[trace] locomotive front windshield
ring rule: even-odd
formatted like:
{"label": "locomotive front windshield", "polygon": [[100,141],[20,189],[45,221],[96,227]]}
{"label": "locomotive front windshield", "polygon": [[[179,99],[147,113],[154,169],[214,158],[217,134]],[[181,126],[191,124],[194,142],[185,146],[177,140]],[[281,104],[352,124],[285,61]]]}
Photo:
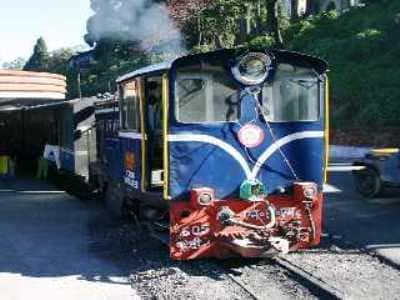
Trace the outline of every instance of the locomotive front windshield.
{"label": "locomotive front windshield", "polygon": [[[187,66],[178,68],[175,87],[175,115],[178,122],[185,123],[230,122],[237,122],[240,118],[240,100],[241,88],[231,75],[228,70],[221,66],[203,63],[202,65]],[[277,65],[275,74],[272,82],[263,84],[259,97],[262,112],[267,121],[276,122],[318,121],[320,117],[321,103],[321,86],[319,78],[314,70],[282,63]]]}
{"label": "locomotive front windshield", "polygon": [[317,121],[320,117],[320,81],[318,76],[313,70],[304,68],[297,67],[287,64],[279,64],[272,84],[264,86],[262,92],[262,107],[263,113],[267,121],[278,122],[309,121]]}
{"label": "locomotive front windshield", "polygon": [[229,75],[223,67],[207,64],[200,66],[195,66],[180,68],[177,73],[176,88],[175,98],[176,96],[175,114],[178,121],[184,123],[222,122],[235,121],[239,120],[238,106],[239,100],[237,84]]}

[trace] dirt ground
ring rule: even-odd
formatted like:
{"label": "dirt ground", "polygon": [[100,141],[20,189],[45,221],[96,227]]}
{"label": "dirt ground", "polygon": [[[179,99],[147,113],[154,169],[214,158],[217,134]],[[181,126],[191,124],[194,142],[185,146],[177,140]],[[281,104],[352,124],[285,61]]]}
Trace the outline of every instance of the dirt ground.
{"label": "dirt ground", "polygon": [[83,202],[50,185],[39,181],[25,180],[0,180],[0,282],[0,300],[24,300],[28,299],[53,300],[73,300],[77,299],[94,300],[130,300],[139,298],[134,289],[130,288],[127,270],[116,265],[110,260],[101,259],[90,250],[93,240],[90,234],[88,223],[104,212],[103,207],[99,204]]}
{"label": "dirt ground", "polygon": [[[171,260],[166,246],[149,236],[145,227],[114,218],[102,208],[101,202],[79,200],[51,186],[38,182],[27,181],[0,183],[0,252],[0,284],[2,300],[27,299],[103,299],[107,300],[140,299],[327,299],[322,295],[308,286],[300,279],[272,261],[264,259],[199,260],[187,262],[176,262]],[[325,196],[324,227],[324,237],[320,247],[301,253],[295,253],[284,256],[287,260],[343,293],[346,299],[398,299],[400,292],[400,268],[389,265],[384,261],[360,250],[372,244],[384,247],[400,244],[400,230],[397,225],[400,203],[396,194],[387,199],[378,199],[372,202],[361,199],[352,189],[350,173],[332,175],[329,182],[336,188]]]}

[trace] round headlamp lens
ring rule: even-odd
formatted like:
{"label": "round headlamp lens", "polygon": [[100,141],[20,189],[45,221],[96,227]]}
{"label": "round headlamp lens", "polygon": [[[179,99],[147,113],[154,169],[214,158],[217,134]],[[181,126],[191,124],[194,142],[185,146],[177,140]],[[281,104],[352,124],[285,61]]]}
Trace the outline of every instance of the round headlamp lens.
{"label": "round headlamp lens", "polygon": [[304,192],[304,196],[307,198],[314,198],[317,194],[317,190],[315,186],[307,186],[309,187],[305,187]]}
{"label": "round headlamp lens", "polygon": [[208,205],[212,202],[212,198],[213,199],[211,194],[209,193],[202,193],[198,198],[198,203],[201,205]]}
{"label": "round headlamp lens", "polygon": [[265,54],[261,53],[249,53],[241,58],[237,64],[232,68],[232,72],[235,78],[240,82],[246,85],[255,85],[260,84],[265,81],[268,75],[269,70],[271,63],[270,57]]}

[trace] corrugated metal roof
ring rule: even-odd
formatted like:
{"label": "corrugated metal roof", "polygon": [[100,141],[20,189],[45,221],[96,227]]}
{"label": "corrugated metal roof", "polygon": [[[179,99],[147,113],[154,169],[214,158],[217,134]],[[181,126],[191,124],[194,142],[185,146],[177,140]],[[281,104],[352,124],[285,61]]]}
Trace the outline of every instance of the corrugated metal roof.
{"label": "corrugated metal roof", "polygon": [[66,77],[62,75],[48,73],[24,71],[4,70],[0,70],[0,103],[8,102],[12,99],[18,99],[22,103],[26,98],[28,102],[34,99],[38,99],[43,102],[45,98],[49,101],[58,100],[64,100],[66,92]]}
{"label": "corrugated metal roof", "polygon": [[159,71],[166,70],[170,69],[173,62],[174,61],[166,61],[168,62],[164,62],[157,64],[155,64],[141,68],[118,78],[117,81],[119,83],[134,77],[145,74]]}

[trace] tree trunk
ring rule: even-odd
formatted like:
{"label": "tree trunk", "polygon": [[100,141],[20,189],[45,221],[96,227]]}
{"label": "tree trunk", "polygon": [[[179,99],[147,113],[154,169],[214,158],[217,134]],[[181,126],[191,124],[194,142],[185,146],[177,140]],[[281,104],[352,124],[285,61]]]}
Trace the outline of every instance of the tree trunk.
{"label": "tree trunk", "polygon": [[316,13],[317,13],[317,6],[315,2],[313,1],[307,1],[307,6],[306,13],[305,15],[307,16],[312,15]]}
{"label": "tree trunk", "polygon": [[256,26],[256,31],[257,33],[261,33],[262,31],[262,25],[263,27],[262,20],[261,11],[262,7],[261,0],[259,0],[257,1],[257,5]]}
{"label": "tree trunk", "polygon": [[252,7],[250,3],[245,4],[246,9],[246,13],[239,18],[239,34],[237,38],[240,44],[245,43],[248,38],[248,36],[252,33],[252,29],[251,25],[252,15],[251,16],[252,11]]}
{"label": "tree trunk", "polygon": [[277,0],[266,0],[267,12],[267,34],[273,37],[277,48],[282,48],[283,46],[283,40],[279,27],[278,13],[277,6]]}
{"label": "tree trunk", "polygon": [[246,22],[246,35],[250,35],[252,31],[251,24],[252,14],[252,6],[249,2],[246,7],[246,18],[245,16]]}
{"label": "tree trunk", "polygon": [[292,0],[291,3],[291,16],[290,16],[292,20],[294,20],[298,19],[299,15],[298,14],[298,0]]}
{"label": "tree trunk", "polygon": [[224,44],[222,36],[216,33],[213,35],[215,35],[214,38],[215,38],[215,42],[217,49],[221,49],[225,47]]}
{"label": "tree trunk", "polygon": [[197,40],[198,38],[197,43],[197,44],[199,48],[202,44],[202,38],[203,32],[202,34],[201,18],[199,15],[197,18]]}

